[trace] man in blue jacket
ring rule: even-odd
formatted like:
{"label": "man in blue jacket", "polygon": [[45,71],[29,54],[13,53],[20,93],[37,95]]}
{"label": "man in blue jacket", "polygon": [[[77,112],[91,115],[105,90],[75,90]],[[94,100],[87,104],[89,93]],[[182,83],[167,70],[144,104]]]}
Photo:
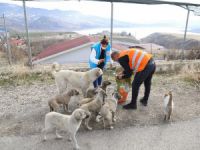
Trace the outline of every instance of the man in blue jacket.
{"label": "man in blue jacket", "polygon": [[[105,35],[102,40],[100,42],[96,43],[93,46],[92,44],[91,50],[92,50],[90,55],[89,62],[90,68],[92,69],[97,67],[103,70],[105,67],[108,61],[109,63],[109,60],[112,65],[112,60],[110,56],[111,54],[111,47]],[[96,87],[101,86],[102,80],[102,76],[101,76],[98,78],[93,82],[94,88],[98,88]]]}

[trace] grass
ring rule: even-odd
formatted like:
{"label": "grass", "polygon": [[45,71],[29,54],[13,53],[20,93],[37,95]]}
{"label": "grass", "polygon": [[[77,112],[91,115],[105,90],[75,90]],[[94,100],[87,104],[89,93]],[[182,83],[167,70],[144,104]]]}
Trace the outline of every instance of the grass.
{"label": "grass", "polygon": [[6,71],[1,73],[0,76],[0,86],[6,86],[13,85],[11,86],[28,85],[33,84],[37,82],[45,83],[49,84],[54,82],[51,72],[46,70],[31,70],[27,67],[22,65],[16,65],[11,67]]}
{"label": "grass", "polygon": [[[51,66],[38,66],[33,68],[33,70],[21,64],[18,65],[8,66],[4,67],[6,68],[1,68],[0,73],[0,86],[9,86],[9,85],[13,86],[24,85],[28,85],[37,83],[52,84],[55,82],[51,73]],[[153,78],[153,82],[154,86],[158,82],[164,78],[168,78],[170,80],[175,78],[177,80],[183,81],[190,84],[196,88],[200,89],[200,67],[191,67],[190,65],[190,68],[185,68],[180,71],[182,72],[171,72],[165,73],[167,72],[160,73],[156,73]],[[115,70],[107,70],[105,71],[104,72],[104,80],[110,80],[114,82],[115,82]],[[62,68],[65,69],[67,68]]]}
{"label": "grass", "polygon": [[193,86],[198,89],[200,89],[200,67],[198,68],[191,67],[190,69],[186,68],[183,68],[181,74],[181,76],[184,80],[185,81],[189,83]]}

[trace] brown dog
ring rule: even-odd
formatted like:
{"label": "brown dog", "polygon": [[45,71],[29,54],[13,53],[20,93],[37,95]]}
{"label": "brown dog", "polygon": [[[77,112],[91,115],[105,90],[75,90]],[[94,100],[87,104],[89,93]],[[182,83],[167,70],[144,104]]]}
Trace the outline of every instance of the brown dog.
{"label": "brown dog", "polygon": [[50,108],[50,112],[52,111],[56,111],[57,113],[60,104],[63,104],[64,111],[68,111],[65,109],[69,108],[67,106],[69,102],[71,97],[77,95],[81,94],[75,89],[73,89],[69,90],[69,91],[62,94],[57,95],[49,100],[48,103],[48,104]]}

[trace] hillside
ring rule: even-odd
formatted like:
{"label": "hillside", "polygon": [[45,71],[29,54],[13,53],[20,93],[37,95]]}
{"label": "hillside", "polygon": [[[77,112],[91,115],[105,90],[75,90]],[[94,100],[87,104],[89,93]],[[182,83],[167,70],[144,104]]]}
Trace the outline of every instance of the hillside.
{"label": "hillside", "polygon": [[[78,30],[92,28],[103,28],[110,27],[110,19],[95,16],[89,15],[85,15],[77,11],[70,11],[52,10],[36,8],[27,7],[27,13],[29,29],[35,31],[70,31]],[[4,13],[7,19],[7,24],[9,29],[18,30],[24,30],[24,20],[23,7],[17,5],[11,4],[0,3],[0,7],[1,13]],[[134,26],[133,24],[121,21],[115,20],[114,22],[114,26],[117,27],[130,27]]]}
{"label": "hillside", "polygon": [[154,33],[150,35],[142,39],[141,38],[142,43],[153,43],[164,46],[165,47],[169,49],[182,49],[182,48],[187,50],[196,49],[194,50],[199,49],[200,49],[200,40],[192,38],[187,39],[184,43],[183,38],[183,37],[171,34],[158,33]]}

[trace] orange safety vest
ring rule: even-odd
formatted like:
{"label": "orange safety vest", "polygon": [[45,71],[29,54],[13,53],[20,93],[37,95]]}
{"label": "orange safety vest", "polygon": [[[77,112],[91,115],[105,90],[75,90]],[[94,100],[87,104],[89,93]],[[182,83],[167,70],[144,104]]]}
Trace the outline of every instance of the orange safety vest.
{"label": "orange safety vest", "polygon": [[152,55],[147,53],[147,52],[137,49],[130,49],[128,50],[124,50],[120,52],[120,56],[118,57],[124,57],[122,56],[128,55],[129,59],[129,64],[130,68],[135,72],[133,73],[139,72],[143,70],[144,70],[144,69],[149,61],[152,57]]}

